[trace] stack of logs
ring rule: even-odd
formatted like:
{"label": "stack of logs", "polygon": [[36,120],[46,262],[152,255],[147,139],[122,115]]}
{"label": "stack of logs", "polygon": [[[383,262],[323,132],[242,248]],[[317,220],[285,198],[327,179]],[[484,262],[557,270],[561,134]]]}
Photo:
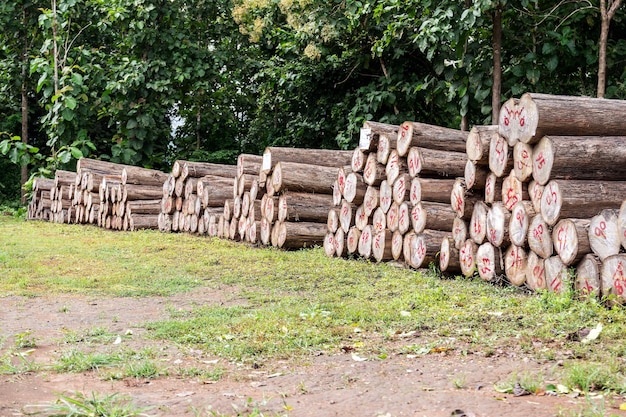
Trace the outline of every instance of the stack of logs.
{"label": "stack of logs", "polygon": [[328,214],[333,202],[333,184],[337,178],[337,173],[340,167],[349,165],[352,157],[352,151],[267,147],[264,152],[258,180],[265,185],[260,205],[260,240],[262,244],[287,249],[295,249],[323,244],[325,233]]}
{"label": "stack of logs", "polygon": [[52,210],[51,212],[52,204],[51,193],[55,183],[54,179],[42,178],[35,178],[33,182],[32,195],[27,211],[27,218],[30,220],[41,220],[48,221],[52,220]]}
{"label": "stack of logs", "polygon": [[58,170],[55,173],[54,184],[50,191],[51,209],[51,221],[58,223],[71,223],[72,209],[71,203],[76,173],[70,171]]}
{"label": "stack of logs", "polygon": [[233,197],[233,180],[236,176],[237,167],[233,165],[177,160],[172,167],[172,171],[161,184],[160,195],[159,194],[160,212],[158,219],[158,226],[161,231],[187,232],[188,233],[217,235],[217,216],[221,215],[224,209],[225,201]]}
{"label": "stack of logs", "polygon": [[[626,101],[548,95],[527,93],[519,99],[510,99],[502,105],[498,126],[475,126],[467,137],[467,168],[463,178],[458,180],[451,195],[451,203],[458,216],[453,229],[453,243],[459,254],[462,272],[468,276],[477,272],[484,280],[494,280],[504,275],[512,285],[525,285],[532,290],[545,289],[558,292],[574,287],[581,292],[625,297],[626,278],[623,271],[626,255],[621,253],[626,239],[626,135],[626,122],[616,115],[626,112]],[[576,267],[576,276],[572,277],[568,269]]]}
{"label": "stack of logs", "polygon": [[[460,131],[421,123],[406,122],[399,126],[372,122],[367,122],[362,130],[360,145],[354,150],[349,172],[340,170],[336,184],[338,194],[334,202],[337,207],[329,212],[327,233],[324,246],[326,253],[330,256],[356,255],[365,258],[373,258],[379,261],[394,260],[401,261],[413,268],[425,267],[435,260],[443,241],[450,239],[455,214],[450,205],[450,194],[456,178],[464,174],[466,162],[465,149],[466,134]],[[448,271],[459,270],[458,259],[454,257],[447,262]]]}

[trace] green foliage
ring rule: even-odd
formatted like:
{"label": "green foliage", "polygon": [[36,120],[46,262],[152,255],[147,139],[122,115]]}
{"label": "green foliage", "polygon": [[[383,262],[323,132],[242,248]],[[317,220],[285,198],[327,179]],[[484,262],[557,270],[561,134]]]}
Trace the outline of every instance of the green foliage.
{"label": "green foliage", "polygon": [[147,412],[151,409],[137,407],[130,399],[117,394],[107,395],[102,395],[92,392],[90,396],[77,392],[73,396],[67,395],[60,395],[54,404],[48,405],[38,405],[43,410],[36,413],[54,417],[91,417],[96,416],[119,417],[148,416]]}

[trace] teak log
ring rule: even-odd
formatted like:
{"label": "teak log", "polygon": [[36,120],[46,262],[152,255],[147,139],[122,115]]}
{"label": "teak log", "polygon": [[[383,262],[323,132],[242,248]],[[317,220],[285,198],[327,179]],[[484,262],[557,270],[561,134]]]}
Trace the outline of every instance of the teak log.
{"label": "teak log", "polygon": [[[400,233],[405,234],[410,229],[411,225],[411,210],[407,202],[402,202],[398,207],[398,229],[397,229]],[[452,219],[449,223],[451,224]]]}
{"label": "teak log", "polygon": [[383,134],[378,136],[377,152],[377,161],[382,164],[387,164],[391,151],[395,149],[397,145],[397,134],[391,136]]}
{"label": "teak log", "polygon": [[371,225],[366,225],[362,231],[359,238],[358,247],[358,251],[359,255],[366,259],[371,258],[372,252],[372,245],[373,233]]}
{"label": "teak log", "polygon": [[513,161],[512,148],[510,151],[507,141],[501,136],[499,135],[492,138],[490,145],[489,156],[489,170],[497,175],[495,176],[501,177],[510,173],[513,168]]}
{"label": "teak log", "polygon": [[590,247],[586,253],[593,252],[602,261],[608,257],[619,253],[621,246],[619,227],[619,210],[605,209],[591,219],[588,225],[588,240]]}
{"label": "teak log", "polygon": [[183,180],[190,177],[199,178],[208,175],[212,175],[230,178],[235,178],[237,175],[237,165],[216,164],[218,163],[198,162],[184,161],[182,168],[182,171],[179,178],[183,178]]}
{"label": "teak log", "polygon": [[532,170],[533,179],[544,186],[550,179],[604,180],[621,180],[626,178],[626,136],[617,137],[579,136],[545,136],[533,147]]}
{"label": "teak log", "polygon": [[357,147],[353,152],[350,166],[352,172],[357,172],[362,173],[366,163],[368,154],[361,149]]}
{"label": "teak log", "polygon": [[546,282],[548,290],[557,293],[563,293],[569,290],[571,284],[567,266],[564,264],[558,256],[552,256],[544,260],[544,266]]}
{"label": "teak log", "polygon": [[521,181],[527,181],[533,174],[533,148],[531,145],[519,142],[514,145],[513,151],[514,171],[517,178]]}
{"label": "teak log", "polygon": [[586,219],[563,219],[554,226],[552,233],[552,238],[555,251],[563,263],[567,266],[572,265],[578,262],[587,254],[591,251],[588,229],[590,222]]}
{"label": "teak log", "polygon": [[626,181],[604,181],[582,180],[552,180],[545,185],[541,201],[541,213],[547,224],[554,225],[561,218],[590,218],[604,209],[619,209],[626,193]]}
{"label": "teak log", "polygon": [[383,211],[379,206],[374,212],[372,218],[372,232],[375,234],[381,232],[387,228],[386,221],[386,215]]}
{"label": "teak log", "polygon": [[350,172],[346,177],[344,189],[343,196],[347,201],[356,205],[362,204],[368,185],[365,182],[360,174],[354,172]]}
{"label": "teak log", "polygon": [[488,241],[496,247],[506,247],[510,244],[509,230],[508,226],[510,222],[511,214],[507,208],[501,203],[494,203],[491,208],[487,211],[486,222],[486,234]]}
{"label": "teak log", "polygon": [[407,156],[408,171],[411,177],[419,176],[444,177],[463,177],[465,174],[465,168],[467,161],[466,153],[425,148],[411,147]]}
{"label": "teak log", "polygon": [[453,186],[451,193],[450,200],[452,207],[457,215],[459,217],[463,219],[469,219],[473,212],[474,204],[480,200],[479,196],[474,195],[467,191],[464,180],[463,178],[457,178]]}
{"label": "teak log", "polygon": [[332,206],[332,196],[321,194],[287,192],[279,197],[278,210],[278,221],[292,221],[296,222],[300,221],[321,222],[325,221],[329,210]]}
{"label": "teak log", "polygon": [[[388,211],[393,201],[395,201],[394,196],[394,190],[391,185],[387,180],[383,180],[380,185],[379,190],[379,206],[385,214]],[[402,184],[407,182],[402,178],[397,178],[396,182],[400,181]],[[399,205],[403,200],[395,202]]]}
{"label": "teak log", "polygon": [[464,176],[466,184],[469,189],[480,189],[485,187],[487,178],[491,173],[486,167],[477,165],[468,159],[465,166]]}
{"label": "teak log", "polygon": [[528,183],[528,191],[530,200],[532,204],[533,208],[536,213],[540,213],[541,207],[541,200],[543,193],[545,187],[533,180]]}
{"label": "teak log", "polygon": [[527,239],[530,249],[544,259],[553,255],[553,242],[551,236],[551,231],[549,226],[543,219],[541,215],[535,215],[530,222]]}
{"label": "teak log", "polygon": [[268,173],[280,162],[291,163],[296,163],[334,168],[351,164],[353,152],[351,151],[320,149],[290,148],[291,147],[267,147],[264,151],[263,155],[262,170]]}
{"label": "teak log", "polygon": [[506,177],[505,177],[502,183],[502,201],[507,209],[510,210],[512,209],[514,205],[521,201],[527,200],[531,199],[530,198],[528,191],[527,185],[523,183],[516,177],[514,172],[512,172]]}
{"label": "teak log", "polygon": [[403,249],[404,235],[398,231],[394,231],[392,235],[392,258],[397,261],[401,259],[403,255]]}
{"label": "teak log", "polygon": [[544,258],[538,256],[532,249],[528,255],[527,261],[526,282],[527,287],[531,290],[536,291],[546,289],[547,285],[545,275],[545,267]]}
{"label": "teak log", "polygon": [[358,250],[358,246],[360,239],[361,231],[356,226],[352,226],[349,231],[346,240],[346,248],[348,254],[356,254]]}
{"label": "teak log", "polygon": [[614,296],[614,298],[609,298],[609,304],[623,304],[626,300],[626,276],[625,272],[626,262],[626,254],[622,253],[611,256],[602,261],[601,272],[600,271],[601,279],[602,296],[605,297]]}
{"label": "teak log", "polygon": [[276,192],[286,191],[318,193],[332,195],[332,185],[336,178],[337,174],[337,167],[330,167],[292,162],[279,162],[273,167],[272,180],[273,187]]}
{"label": "teak log", "polygon": [[411,221],[413,229],[416,233],[420,233],[425,229],[431,229],[451,232],[454,220],[456,218],[456,214],[450,205],[450,204],[422,201],[412,207],[410,214]]}
{"label": "teak log", "polygon": [[453,221],[452,232],[452,236],[454,243],[455,248],[460,249],[467,239],[468,237],[468,229],[467,224],[462,218],[456,217]]}
{"label": "teak log", "polygon": [[355,217],[357,207],[346,200],[343,200],[340,208],[339,215],[339,219],[340,225],[344,232],[348,233],[350,228],[352,227],[354,223],[353,221]]}
{"label": "teak log", "polygon": [[504,262],[505,266],[505,274],[509,282],[513,285],[518,287],[522,285],[526,282],[527,264],[527,254],[523,247],[511,245],[506,249]]}
{"label": "teak log", "polygon": [[153,185],[161,187],[169,174],[156,170],[133,166],[134,167],[127,166],[122,169],[121,176],[121,180],[122,184]]}
{"label": "teak log", "polygon": [[366,192],[363,203],[364,211],[366,216],[369,217],[378,206],[380,198],[379,197],[379,189],[373,186],[368,186]]}
{"label": "teak log", "polygon": [[392,232],[387,229],[382,230],[374,234],[372,242],[372,254],[374,258],[377,262],[393,260],[392,251]]}
{"label": "teak log", "polygon": [[504,273],[504,262],[500,248],[496,248],[490,242],[486,242],[479,246],[476,255],[476,265],[479,276],[486,281],[492,281]]}
{"label": "teak log", "polygon": [[414,205],[421,201],[426,201],[450,204],[450,196],[456,180],[454,179],[448,179],[426,178],[416,177],[411,180],[409,201]]}
{"label": "teak log", "polygon": [[395,149],[390,152],[389,157],[385,165],[385,174],[387,181],[391,184],[395,182],[399,175],[408,171],[407,159],[401,158]]}
{"label": "teak log", "polygon": [[131,200],[144,200],[157,199],[162,197],[162,188],[158,186],[148,186],[128,184],[122,187],[122,196],[120,200],[123,202]]}
{"label": "teak log", "polygon": [[615,100],[600,98],[577,97],[530,93],[525,93],[517,102],[513,99],[508,100],[501,108],[499,122],[500,133],[506,137],[513,144],[519,140],[525,143],[532,143],[536,142],[546,135],[604,136],[623,135],[626,130],[626,119],[615,116],[626,114],[626,102],[622,100]]}
{"label": "teak log", "polygon": [[452,274],[460,273],[461,269],[459,251],[455,246],[453,238],[449,236],[442,239],[439,255],[439,265],[440,271]]}
{"label": "teak log", "polygon": [[576,290],[581,298],[593,297],[597,297],[601,292],[600,270],[601,264],[598,258],[591,254],[586,254],[578,264],[576,270],[576,275],[574,283],[575,290]]}
{"label": "teak log", "polygon": [[399,229],[399,215],[400,205],[394,202],[390,207],[386,215],[386,227],[389,228],[393,233]]}
{"label": "teak log", "polygon": [[237,160],[237,176],[240,176],[244,174],[258,175],[261,170],[263,160],[263,156],[258,155],[246,154],[239,154]]}
{"label": "teak log", "polygon": [[[420,233],[414,235],[410,247],[410,260],[409,265],[414,268],[422,268],[427,267],[432,262],[438,261],[438,254],[440,250],[442,241],[450,232],[426,229]],[[406,260],[406,252],[404,253]]]}
{"label": "teak log", "polygon": [[476,258],[478,246],[475,242],[468,238],[461,246],[459,250],[459,256],[462,274],[467,277],[473,276],[476,271]]}
{"label": "teak log", "polygon": [[498,177],[492,172],[488,174],[485,182],[484,193],[484,199],[485,203],[491,204],[498,200],[499,201],[502,194],[503,179]]}
{"label": "teak log", "polygon": [[397,138],[398,134],[399,126],[395,125],[371,121],[366,121],[363,126],[359,143],[359,148],[369,151],[376,151],[379,141],[379,136],[385,135],[390,138]]}
{"label": "teak log", "polygon": [[463,153],[466,153],[466,146],[467,132],[438,126],[415,122],[403,122],[398,131],[397,142],[397,149],[401,157],[407,155],[409,148],[416,146],[424,148]]}
{"label": "teak log", "polygon": [[487,215],[489,208],[485,203],[481,201],[477,201],[473,208],[472,217],[471,215],[469,226],[469,233],[470,237],[473,241],[479,245],[485,242],[486,238],[487,230]]}
{"label": "teak log", "polygon": [[368,155],[365,166],[363,172],[363,179],[368,185],[373,186],[379,186],[382,181],[386,179],[386,175],[385,171],[386,169],[385,165],[378,163],[376,159],[376,154],[372,153]]}
{"label": "teak log", "polygon": [[531,203],[527,201],[521,201],[516,204],[511,211],[511,215],[508,227],[511,243],[517,246],[523,246],[526,244],[528,231],[530,220],[532,218],[536,215]]}
{"label": "teak log", "polygon": [[490,125],[488,126],[474,126],[470,131],[467,137],[466,144],[466,152],[468,159],[478,165],[487,166],[489,162],[489,148],[493,137],[499,135],[499,129],[497,125]]}

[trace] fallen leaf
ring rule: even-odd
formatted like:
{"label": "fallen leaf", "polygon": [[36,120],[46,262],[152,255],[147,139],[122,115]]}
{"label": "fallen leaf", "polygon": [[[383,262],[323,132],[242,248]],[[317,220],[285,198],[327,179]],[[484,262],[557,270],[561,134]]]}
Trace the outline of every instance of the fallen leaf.
{"label": "fallen leaf", "polygon": [[603,328],[602,324],[598,322],[598,325],[587,334],[582,341],[582,343],[587,343],[591,341],[596,340],[599,336]]}
{"label": "fallen leaf", "polygon": [[122,341],[121,335],[120,337],[119,334],[113,343],[114,344],[120,344]]}
{"label": "fallen leaf", "polygon": [[626,403],[622,403],[621,405],[620,403],[619,410],[626,411]]}
{"label": "fallen leaf", "polygon": [[364,358],[359,356],[355,353],[352,353],[351,356],[354,361],[360,362],[367,361],[367,358]]}

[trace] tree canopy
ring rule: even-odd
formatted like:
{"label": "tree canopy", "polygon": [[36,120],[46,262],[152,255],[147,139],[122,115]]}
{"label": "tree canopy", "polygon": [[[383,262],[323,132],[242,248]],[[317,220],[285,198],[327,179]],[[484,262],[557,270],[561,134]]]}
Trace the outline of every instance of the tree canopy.
{"label": "tree canopy", "polygon": [[[626,13],[618,1],[580,0],[519,1],[501,0],[371,0],[16,0],[0,4],[0,159],[0,169],[11,163],[29,166],[30,173],[49,172],[56,168],[72,168],[78,157],[87,156],[167,170],[175,159],[233,162],[239,153],[259,153],[268,145],[351,149],[357,142],[359,128],[366,119],[397,124],[410,119],[455,128],[491,123],[494,76],[494,51],[501,62],[500,102],[527,91],[575,95],[597,95],[603,8],[614,6],[607,37],[605,98],[626,98]],[[0,179],[0,194],[15,184],[15,174]],[[499,29],[502,40],[495,41]]]}

